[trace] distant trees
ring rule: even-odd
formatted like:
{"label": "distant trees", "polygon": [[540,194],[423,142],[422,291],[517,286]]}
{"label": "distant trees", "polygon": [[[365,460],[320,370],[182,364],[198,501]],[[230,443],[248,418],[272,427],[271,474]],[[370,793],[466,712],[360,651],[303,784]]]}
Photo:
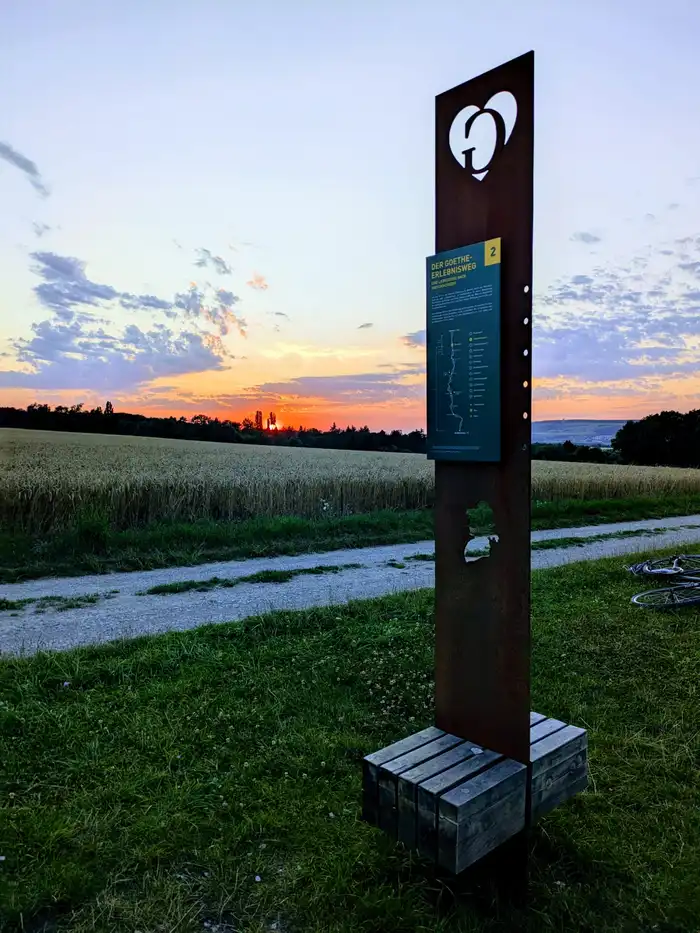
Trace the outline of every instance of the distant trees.
{"label": "distant trees", "polygon": [[[245,418],[242,423],[195,413],[188,421],[184,416],[156,418],[134,413],[116,412],[108,400],[103,409],[99,406],[86,412],[82,403],[69,407],[32,403],[25,410],[8,407],[0,408],[0,427],[8,427],[90,433],[148,436],[193,440],[349,450],[426,453],[426,435],[421,429],[406,433],[399,430],[371,431],[368,426],[348,426],[342,429],[335,423],[326,431],[277,425],[275,413],[270,411],[265,429],[262,411],[255,412],[255,419]],[[684,414],[668,410],[624,425],[612,441],[612,451],[565,441],[561,444],[532,444],[532,458],[538,460],[601,463],[621,463],[691,467],[700,467],[700,409]]]}
{"label": "distant trees", "polygon": [[424,453],[426,449],[425,433],[419,430],[407,433],[392,431],[389,435],[385,431],[373,432],[366,426],[361,427],[351,426],[341,429],[334,424],[329,431],[278,426],[275,412],[270,412],[264,428],[262,411],[256,411],[254,419],[246,418],[241,422],[225,420],[199,413],[187,420],[184,416],[160,418],[125,412],[115,412],[112,404],[108,401],[103,409],[99,406],[86,412],[81,404],[69,407],[33,403],[25,410],[8,407],[0,408],[0,427],[7,427],[89,433],[147,436],[193,440],[283,446]]}
{"label": "distant trees", "polygon": [[532,460],[539,460],[565,462],[612,463],[620,463],[620,456],[615,452],[598,447],[583,445],[577,445],[568,440],[560,444],[532,444]]}
{"label": "distant trees", "polygon": [[665,411],[650,415],[636,422],[627,422],[617,433],[612,442],[613,448],[626,463],[641,465],[651,465],[685,467],[700,467],[700,409],[683,414],[676,411]]}

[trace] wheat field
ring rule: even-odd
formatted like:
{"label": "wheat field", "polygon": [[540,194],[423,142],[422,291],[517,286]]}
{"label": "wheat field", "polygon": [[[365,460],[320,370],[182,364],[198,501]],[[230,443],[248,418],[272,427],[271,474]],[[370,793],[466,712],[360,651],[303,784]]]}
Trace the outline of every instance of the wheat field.
{"label": "wheat field", "polygon": [[[422,455],[221,444],[162,439],[0,429],[0,525],[36,534],[68,527],[83,515],[102,514],[117,528],[135,527],[156,520],[240,519],[255,516],[295,515],[308,517],[366,512],[384,508],[415,509],[433,504],[434,486],[433,464]],[[675,495],[700,493],[700,470],[534,461],[533,466],[533,499],[541,501]]]}

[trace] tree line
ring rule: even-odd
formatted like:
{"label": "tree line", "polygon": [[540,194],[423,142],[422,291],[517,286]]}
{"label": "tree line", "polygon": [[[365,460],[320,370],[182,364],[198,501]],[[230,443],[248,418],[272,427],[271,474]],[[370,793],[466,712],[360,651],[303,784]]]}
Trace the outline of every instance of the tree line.
{"label": "tree line", "polygon": [[[246,418],[241,421],[215,419],[201,413],[190,417],[154,417],[114,410],[112,403],[108,401],[105,406],[86,410],[82,404],[52,407],[46,404],[33,403],[26,408],[0,407],[0,427],[169,438],[176,439],[298,447],[389,452],[426,453],[426,435],[424,431],[371,431],[368,426],[339,428],[335,423],[325,432],[316,428],[264,427],[257,411],[255,420]],[[684,414],[673,411],[665,411],[624,425],[612,440],[611,449],[575,444],[570,440],[560,444],[532,444],[532,459],[581,462],[693,467],[700,467],[700,409]]]}
{"label": "tree line", "polygon": [[256,411],[255,420],[246,417],[241,422],[197,414],[188,419],[183,416],[155,417],[139,414],[115,411],[109,400],[103,408],[99,406],[88,411],[80,404],[69,407],[34,403],[23,409],[0,407],[0,427],[152,437],[219,442],[391,452],[426,453],[426,435],[421,429],[406,433],[399,430],[373,432],[366,426],[361,427],[349,426],[343,429],[334,424],[326,432],[315,428],[303,428],[277,427],[274,421],[269,427],[263,426],[262,413]]}
{"label": "tree line", "polygon": [[684,414],[672,410],[650,415],[636,422],[627,422],[617,433],[612,442],[613,449],[626,463],[642,465],[652,465],[700,468],[700,408]]}

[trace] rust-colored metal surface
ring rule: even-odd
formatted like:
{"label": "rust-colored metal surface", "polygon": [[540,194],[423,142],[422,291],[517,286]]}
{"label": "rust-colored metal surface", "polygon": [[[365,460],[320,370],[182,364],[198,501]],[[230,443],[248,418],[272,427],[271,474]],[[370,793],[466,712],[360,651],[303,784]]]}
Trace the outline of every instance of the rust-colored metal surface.
{"label": "rust-colored metal surface", "polygon": [[[526,764],[529,758],[530,668],[530,550],[532,283],[534,53],[529,53],[436,97],[436,253],[498,237],[502,237],[501,334],[502,457],[498,464],[436,462],[436,726],[448,732],[464,737]],[[456,159],[449,146],[450,127],[456,115],[469,104],[483,108],[494,94],[508,90],[517,101],[517,118],[506,144],[500,123],[496,151],[485,176],[480,181],[472,175],[470,157],[465,168]],[[492,505],[498,539],[488,558],[466,563],[464,553],[470,534],[467,511],[482,500]]]}

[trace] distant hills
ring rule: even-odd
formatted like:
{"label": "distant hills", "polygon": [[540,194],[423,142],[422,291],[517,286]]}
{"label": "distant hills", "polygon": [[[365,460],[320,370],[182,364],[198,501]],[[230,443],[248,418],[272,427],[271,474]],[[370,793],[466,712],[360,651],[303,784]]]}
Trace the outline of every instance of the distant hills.
{"label": "distant hills", "polygon": [[577,445],[609,447],[612,439],[627,421],[570,419],[554,420],[533,422],[532,429],[532,443],[544,443],[559,444],[568,440]]}

